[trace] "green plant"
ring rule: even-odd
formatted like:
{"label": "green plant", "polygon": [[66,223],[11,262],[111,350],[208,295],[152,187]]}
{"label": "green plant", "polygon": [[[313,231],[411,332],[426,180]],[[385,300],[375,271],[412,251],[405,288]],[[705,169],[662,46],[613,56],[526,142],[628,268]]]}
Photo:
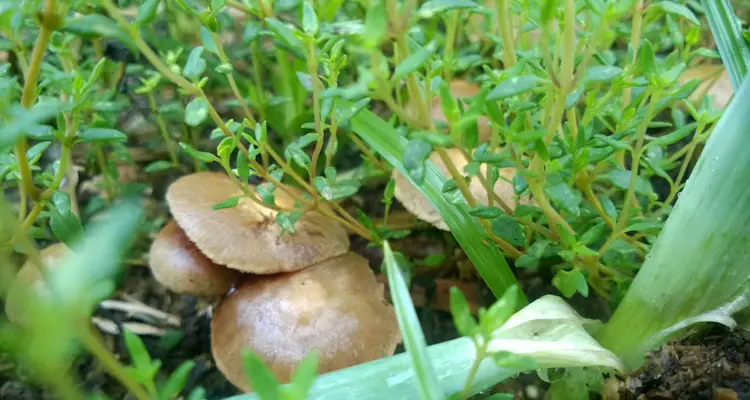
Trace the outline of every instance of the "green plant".
{"label": "green plant", "polygon": [[[519,372],[557,367],[600,366],[625,372],[638,366],[644,353],[696,322],[712,321],[732,325],[731,314],[746,306],[747,269],[742,265],[745,234],[742,135],[748,84],[740,86],[747,69],[747,48],[728,2],[704,2],[705,14],[738,95],[724,115],[707,101],[696,105],[686,100],[700,82],[680,83],[680,76],[692,65],[717,56],[717,52],[701,46],[704,9],[694,2],[654,1],[497,0],[484,5],[470,0],[315,2],[145,0],[141,2],[47,0],[40,2],[0,2],[0,29],[14,62],[0,66],[0,178],[17,197],[3,200],[3,259],[15,252],[35,257],[29,239],[63,242],[76,251],[75,261],[45,278],[60,304],[39,300],[30,328],[2,326],[2,345],[16,343],[27,329],[42,347],[15,352],[38,369],[40,379],[65,399],[80,395],[68,374],[54,375],[74,354],[69,344],[54,351],[52,345],[77,340],[138,398],[171,398],[178,396],[191,365],[188,361],[162,381],[154,378],[159,369],[135,335],[124,333],[134,366],[122,367],[87,326],[92,305],[112,290],[116,263],[134,232],[138,210],[116,205],[144,188],[125,183],[119,167],[135,164],[128,148],[142,146],[155,154],[143,168],[149,175],[220,167],[245,194],[215,205],[215,209],[236,207],[242,197],[278,212],[276,222],[291,235],[303,213],[317,211],[383,250],[389,282],[408,353],[328,374],[313,382],[315,358],[305,361],[293,383],[282,389],[257,357],[246,355],[246,368],[260,399],[332,396],[354,381],[378,397],[417,393],[424,398],[467,397]],[[498,301],[474,319],[459,292],[451,292],[451,311],[461,339],[427,347],[408,295],[408,260],[388,245],[410,233],[387,224],[395,192],[391,172],[397,170],[428,199]],[[543,276],[564,296],[602,296],[616,312],[600,333],[557,298],[547,296],[528,305],[511,266]],[[103,177],[97,194],[79,211],[76,191],[65,184],[78,176],[72,163],[79,152],[85,168]],[[385,184],[383,221],[360,210],[352,214],[346,203],[367,184]],[[514,205],[496,195],[493,190],[506,168],[513,168]],[[129,108],[138,108],[154,122],[126,128],[119,117]],[[459,77],[479,84],[473,97],[455,96],[450,85]],[[102,211],[115,217],[106,235],[89,226]],[[274,199],[278,189],[295,199],[294,207],[281,208]],[[458,150],[468,162],[461,170],[449,159],[447,149]],[[99,256],[112,261],[100,272],[85,268]],[[245,184],[254,178],[270,183],[254,194]],[[427,159],[435,153],[446,166],[446,175]],[[52,342],[43,333],[53,328],[66,333]],[[485,189],[482,197],[471,191],[473,180]],[[415,373],[391,386],[390,376]],[[112,55],[117,42],[129,55]],[[548,351],[551,346],[570,346],[569,351]],[[58,148],[55,162],[42,161]],[[520,197],[532,197],[532,204],[518,203]],[[539,326],[531,338],[526,326]]]}

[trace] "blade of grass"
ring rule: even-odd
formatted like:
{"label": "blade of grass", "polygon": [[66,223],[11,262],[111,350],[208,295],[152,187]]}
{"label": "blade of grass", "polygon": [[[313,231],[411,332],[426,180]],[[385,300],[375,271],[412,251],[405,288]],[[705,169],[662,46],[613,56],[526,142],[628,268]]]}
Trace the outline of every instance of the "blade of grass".
{"label": "blade of grass", "polygon": [[747,67],[750,62],[750,51],[745,43],[740,31],[740,26],[735,22],[736,18],[731,2],[728,0],[702,0],[702,4],[705,10],[706,17],[713,35],[724,65],[728,73],[731,84],[735,92],[738,90],[747,72]]}
{"label": "blade of grass", "polygon": [[[405,352],[397,355],[325,374],[317,377],[306,400],[330,400],[347,399],[370,400],[395,399],[412,399],[419,398],[417,379],[411,364],[410,356]],[[427,352],[435,370],[438,383],[442,392],[448,395],[456,395],[461,392],[477,353],[470,338],[464,337],[427,347]],[[494,361],[488,358],[481,363],[474,378],[471,393],[475,395],[520,372],[509,368],[499,368]],[[259,400],[257,394],[247,394],[233,397],[225,400]]]}
{"label": "blade of grass", "polygon": [[396,312],[399,325],[407,352],[410,358],[412,367],[416,375],[421,399],[425,400],[436,399],[441,399],[445,397],[441,391],[436,380],[436,376],[426,350],[426,342],[411,298],[406,280],[387,241],[383,242],[384,258],[390,290]]}
{"label": "blade of grass", "polygon": [[750,122],[750,80],[745,80],[731,103],[717,124],[690,177],[650,254],[641,268],[622,302],[600,335],[600,342],[623,359],[629,368],[638,368],[645,352],[657,346],[686,326],[699,321],[725,322],[747,299],[750,280],[750,205],[750,185],[746,184],[750,172],[750,155],[747,151],[747,127]]}
{"label": "blade of grass", "polygon": [[[352,130],[378,153],[397,169],[417,188],[424,194],[439,213],[485,282],[496,297],[500,298],[505,291],[517,282],[510,268],[502,254],[491,242],[488,236],[477,220],[470,215],[468,207],[465,203],[451,203],[443,194],[441,190],[446,180],[436,167],[428,161],[425,170],[423,183],[415,182],[407,172],[402,162],[406,139],[402,137],[386,122],[368,110],[362,110],[350,119]],[[524,294],[519,290],[519,308],[528,303]],[[350,102],[339,107],[349,107]],[[344,108],[341,113],[347,113]]]}

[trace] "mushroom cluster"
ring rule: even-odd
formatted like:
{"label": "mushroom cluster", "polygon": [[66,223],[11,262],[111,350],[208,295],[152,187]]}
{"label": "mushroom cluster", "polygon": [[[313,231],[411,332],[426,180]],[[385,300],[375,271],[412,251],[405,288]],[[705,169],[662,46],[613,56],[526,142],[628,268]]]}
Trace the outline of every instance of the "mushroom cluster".
{"label": "mushroom cluster", "polygon": [[[315,212],[307,212],[297,221],[294,232],[284,232],[275,220],[277,211],[254,202],[223,173],[200,172],[182,177],[169,186],[166,197],[173,218],[156,237],[150,250],[149,261],[154,277],[167,288],[179,293],[207,296],[224,296],[215,308],[211,324],[211,345],[216,365],[232,384],[245,391],[252,390],[242,368],[241,351],[248,348],[262,357],[281,382],[288,382],[296,365],[311,351],[319,352],[319,372],[323,373],[392,355],[401,339],[394,310],[384,297],[384,287],[376,279],[366,260],[349,251],[349,239],[343,227],[333,220]],[[295,201],[281,190],[275,190],[275,202],[279,208],[290,209]],[[234,196],[242,196],[235,207],[216,210],[212,207]],[[251,193],[258,189],[254,186],[249,186]]]}

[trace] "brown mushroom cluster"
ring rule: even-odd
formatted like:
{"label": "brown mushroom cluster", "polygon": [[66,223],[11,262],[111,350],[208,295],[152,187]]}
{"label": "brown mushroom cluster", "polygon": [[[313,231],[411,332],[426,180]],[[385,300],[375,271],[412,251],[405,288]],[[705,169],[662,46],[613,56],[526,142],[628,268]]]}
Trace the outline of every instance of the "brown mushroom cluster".
{"label": "brown mushroom cluster", "polygon": [[[176,292],[204,296],[223,296],[215,308],[211,325],[211,345],[217,368],[237,387],[246,391],[252,390],[242,368],[241,351],[248,348],[262,357],[281,382],[288,382],[296,365],[311,351],[319,352],[319,374],[392,355],[401,339],[394,309],[385,299],[383,285],[378,283],[366,260],[349,251],[349,239],[343,227],[333,220],[315,212],[308,212],[297,221],[294,233],[283,233],[275,219],[277,212],[242,196],[235,207],[213,211],[213,206],[244,193],[225,174],[200,172],[180,178],[169,187],[166,197],[173,218],[156,237],[150,250],[149,261],[154,277],[167,288]],[[276,204],[282,208],[291,208],[295,201],[281,190],[275,190]]]}

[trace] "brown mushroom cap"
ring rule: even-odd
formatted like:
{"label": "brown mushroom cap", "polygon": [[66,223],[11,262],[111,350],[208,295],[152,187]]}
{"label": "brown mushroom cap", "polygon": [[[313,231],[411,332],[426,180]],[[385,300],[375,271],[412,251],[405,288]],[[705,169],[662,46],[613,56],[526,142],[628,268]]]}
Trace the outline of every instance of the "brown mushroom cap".
{"label": "brown mushroom cap", "polygon": [[244,391],[251,391],[242,367],[241,350],[250,349],[261,357],[281,382],[288,383],[295,368],[309,352],[316,350],[320,353],[318,373],[324,373],[392,355],[401,338],[393,307],[385,301],[383,285],[377,282],[365,259],[351,252],[297,272],[251,279],[240,285],[216,307],[211,324],[211,338],[212,352],[217,366],[230,382]]}
{"label": "brown mushroom cap", "polygon": [[692,102],[699,103],[703,100],[703,96],[711,96],[711,104],[718,110],[724,109],[732,98],[734,92],[726,70],[722,65],[705,64],[686,69],[680,76],[678,80],[681,84],[685,84],[694,79],[699,79],[701,82],[689,98]]}
{"label": "brown mushroom cap", "polygon": [[[9,320],[23,326],[25,319],[25,307],[29,289],[35,294],[40,297],[49,296],[49,289],[38,266],[32,260],[28,260],[16,274],[9,288],[5,301],[5,312]],[[64,243],[56,243],[40,251],[40,259],[47,271],[58,267],[60,263],[71,251]]]}
{"label": "brown mushroom cap", "polygon": [[[191,241],[210,259],[215,263],[245,272],[261,274],[295,271],[347,252],[349,247],[348,237],[344,229],[336,222],[315,212],[308,212],[296,222],[295,233],[287,232],[281,235],[282,230],[275,220],[277,212],[259,205],[244,196],[235,207],[219,210],[211,210],[214,205],[224,202],[231,197],[243,194],[224,173],[200,172],[182,177],[169,186],[166,197],[175,220]],[[281,191],[276,189],[277,205],[288,207],[294,202]]]}
{"label": "brown mushroom cap", "polygon": [[[450,230],[442,218],[429,201],[410,181],[395,169],[392,174],[395,181],[395,196],[404,207],[418,218],[442,230]],[[513,211],[516,205],[515,190],[511,183],[516,171],[515,167],[499,168],[500,177],[494,187],[494,192]],[[488,194],[478,177],[473,177],[469,184],[469,189],[479,204],[484,205],[489,204]],[[459,149],[446,149],[448,156],[459,171],[463,174],[463,169],[469,162]],[[433,152],[429,158],[445,177],[450,178],[450,173],[437,152]],[[518,202],[522,204],[530,204],[534,202],[528,197],[522,197]],[[484,164],[480,167],[481,174],[486,175],[488,165]]]}
{"label": "brown mushroom cap", "polygon": [[[463,80],[454,80],[449,83],[449,88],[455,99],[469,100],[479,93],[481,89],[479,85]],[[435,94],[432,98],[431,111],[430,109],[432,120],[446,124],[448,123],[447,118],[443,112],[440,97]],[[480,117],[477,122],[478,124],[478,136],[480,142],[486,142],[490,141],[492,133],[492,129],[489,125],[489,120],[485,117]],[[412,114],[416,112],[416,105],[410,104],[408,108]]]}
{"label": "brown mushroom cap", "polygon": [[241,272],[215,264],[202,253],[189,239],[179,227],[175,221],[169,221],[159,233],[152,244],[149,254],[149,265],[156,280],[169,289],[175,292],[203,296],[216,296],[226,294],[231,287],[240,277]]}

